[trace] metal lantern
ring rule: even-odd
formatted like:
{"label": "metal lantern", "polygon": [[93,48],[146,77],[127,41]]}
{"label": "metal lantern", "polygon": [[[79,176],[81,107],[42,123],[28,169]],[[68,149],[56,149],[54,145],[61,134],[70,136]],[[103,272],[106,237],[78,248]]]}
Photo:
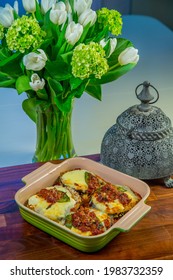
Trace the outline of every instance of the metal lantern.
{"label": "metal lantern", "polygon": [[[158,179],[163,178],[164,182],[167,187],[173,187],[173,179],[171,179],[171,174],[173,174],[173,130],[170,119],[166,116],[162,110],[157,107],[151,105],[158,100],[159,96],[157,89],[148,82],[143,83],[138,85],[135,90],[136,96],[141,102],[141,104],[132,106],[125,111],[117,118],[116,122],[105,134],[101,144],[101,162],[105,165],[137,178],[145,180]],[[148,89],[153,88],[156,95],[155,99]],[[138,94],[139,88],[143,86],[142,91]]]}

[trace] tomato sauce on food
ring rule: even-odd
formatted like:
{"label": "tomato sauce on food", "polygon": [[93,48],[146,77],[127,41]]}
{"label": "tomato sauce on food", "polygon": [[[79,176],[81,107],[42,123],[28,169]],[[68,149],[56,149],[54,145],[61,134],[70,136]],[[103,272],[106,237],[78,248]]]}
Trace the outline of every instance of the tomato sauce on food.
{"label": "tomato sauce on food", "polygon": [[115,187],[110,184],[105,184],[105,185],[98,189],[97,196],[97,200],[100,202],[112,202],[116,200],[116,199],[120,199],[119,200],[123,205],[127,205],[131,200],[125,192],[119,192]]}
{"label": "tomato sauce on food", "polygon": [[51,204],[55,203],[64,197],[64,192],[56,190],[57,189],[53,188],[51,189],[45,189],[39,190],[41,191],[37,194],[40,196],[44,198],[48,203],[53,203]]}
{"label": "tomato sauce on food", "polygon": [[99,181],[97,177],[90,173],[88,173],[87,184],[88,182],[88,194],[90,195],[94,193],[94,192],[100,185]]}
{"label": "tomato sauce on food", "polygon": [[108,228],[111,226],[110,220],[108,219],[107,218],[104,222],[105,226],[103,224],[102,225],[94,212],[87,208],[81,207],[78,211],[72,214],[72,225],[83,232],[91,231],[92,235],[96,235],[104,232],[105,230],[105,227]]}

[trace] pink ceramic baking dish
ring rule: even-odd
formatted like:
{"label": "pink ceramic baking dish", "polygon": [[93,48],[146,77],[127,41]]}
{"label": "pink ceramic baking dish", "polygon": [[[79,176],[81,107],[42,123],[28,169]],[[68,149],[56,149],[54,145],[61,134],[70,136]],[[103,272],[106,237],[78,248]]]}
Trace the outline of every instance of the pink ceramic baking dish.
{"label": "pink ceramic baking dish", "polygon": [[[22,216],[26,221],[51,235],[75,248],[84,252],[95,252],[102,248],[115,237],[118,233],[128,231],[142,218],[147,214],[151,207],[146,204],[146,200],[150,193],[150,188],[145,182],[122,173],[89,159],[80,157],[68,159],[59,164],[46,163],[31,173],[25,176],[22,180],[26,185],[15,193],[15,200],[19,207],[20,212]],[[61,172],[73,169],[76,168],[81,168],[92,172],[100,176],[109,182],[116,184],[129,186],[133,190],[141,195],[142,199],[138,202],[136,206],[134,207],[121,218],[110,228],[104,233],[94,236],[82,236],[59,224],[29,209],[25,205],[25,203],[29,197],[36,193],[43,188],[52,185],[60,174]]]}

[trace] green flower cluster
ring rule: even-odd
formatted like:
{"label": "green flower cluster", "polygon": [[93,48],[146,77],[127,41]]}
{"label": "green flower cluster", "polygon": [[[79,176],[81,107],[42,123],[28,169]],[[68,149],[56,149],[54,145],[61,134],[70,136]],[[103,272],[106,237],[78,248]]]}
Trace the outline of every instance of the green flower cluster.
{"label": "green flower cluster", "polygon": [[93,42],[91,42],[87,45],[86,45],[82,43],[75,47],[72,58],[72,63],[71,61],[72,69],[72,73],[74,76],[79,78],[83,80],[84,79],[88,78],[94,75],[94,77],[99,79],[107,72],[109,67],[107,61],[105,57],[105,52],[101,45],[97,43]]}
{"label": "green flower cluster", "polygon": [[43,39],[46,34],[44,31],[42,31],[38,23],[35,19],[27,17],[28,16],[23,16],[20,18],[16,19],[8,30],[7,34],[6,35],[6,40],[8,47],[11,51],[18,51],[22,53],[23,53],[31,48],[34,49],[38,48],[42,43]]}
{"label": "green flower cluster", "polygon": [[98,19],[97,19],[100,26],[100,29],[102,29],[106,26],[108,26],[109,30],[112,34],[117,36],[121,34],[122,28],[122,23],[123,25],[121,14],[116,10],[110,10],[106,8],[103,8],[97,11],[97,13]]}
{"label": "green flower cluster", "polygon": [[4,29],[3,25],[0,24],[0,40],[3,39],[4,35]]}

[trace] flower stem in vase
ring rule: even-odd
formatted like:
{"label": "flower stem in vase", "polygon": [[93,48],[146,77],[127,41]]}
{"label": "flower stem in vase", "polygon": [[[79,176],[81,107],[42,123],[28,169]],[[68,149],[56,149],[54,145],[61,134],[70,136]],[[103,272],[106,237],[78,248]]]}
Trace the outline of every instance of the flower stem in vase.
{"label": "flower stem in vase", "polygon": [[72,109],[68,112],[63,112],[55,105],[51,105],[47,108],[40,106],[38,106],[37,113],[37,120],[36,124],[37,132],[37,137],[36,150],[33,159],[34,162],[42,162],[51,160],[62,159],[68,158],[76,156],[72,139],[71,124]]}

